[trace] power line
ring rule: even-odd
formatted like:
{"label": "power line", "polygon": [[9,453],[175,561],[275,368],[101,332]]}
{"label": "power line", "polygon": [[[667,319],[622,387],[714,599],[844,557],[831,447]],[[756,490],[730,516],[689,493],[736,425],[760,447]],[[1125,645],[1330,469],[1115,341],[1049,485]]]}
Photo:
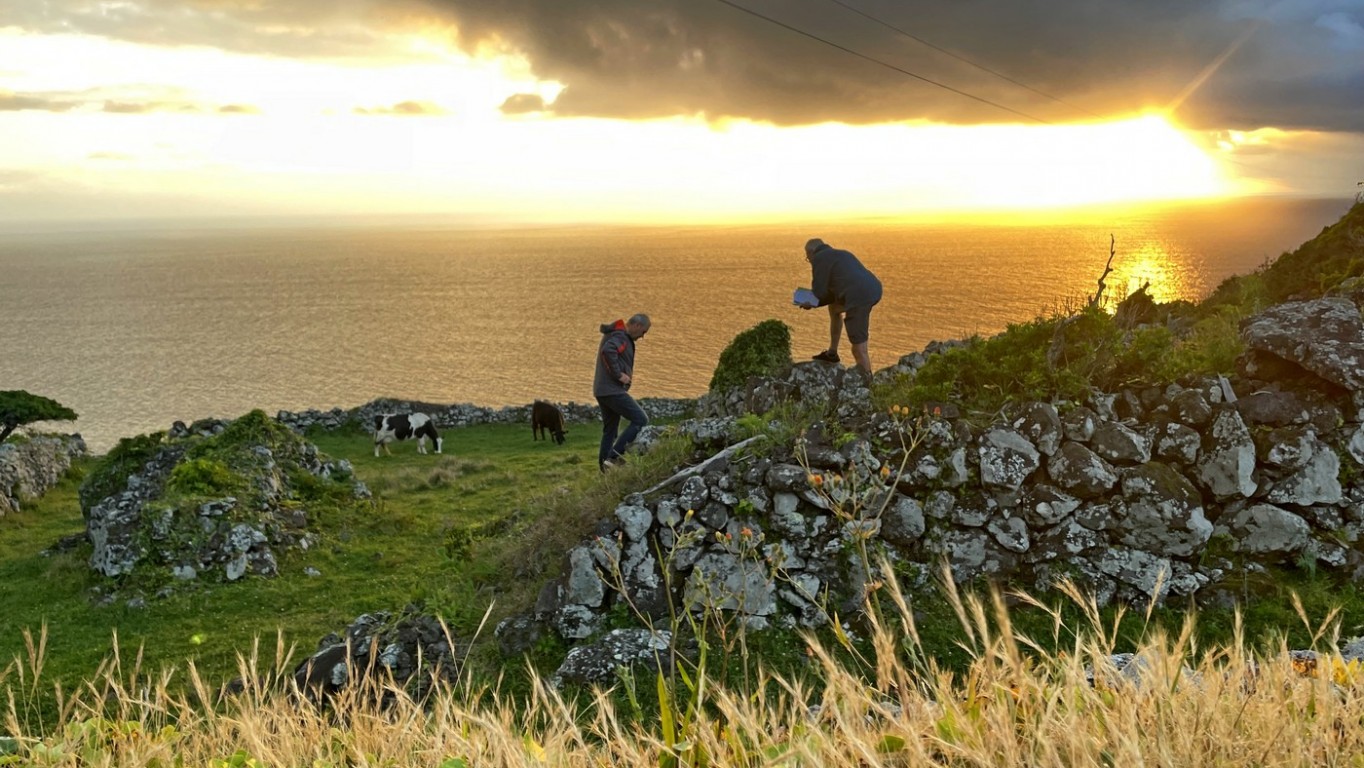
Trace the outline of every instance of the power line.
{"label": "power line", "polygon": [[1060,98],[1035,88],[995,70],[978,63],[947,49],[943,48],[840,0],[827,0],[831,2],[923,45],[1034,93],[1096,118],[1101,118],[1102,116],[1080,106],[1071,104]]}
{"label": "power line", "polygon": [[729,0],[716,0],[721,3],[793,32],[892,70],[957,94],[1037,122],[1050,125],[1051,122],[931,79],[846,47],[763,14]]}

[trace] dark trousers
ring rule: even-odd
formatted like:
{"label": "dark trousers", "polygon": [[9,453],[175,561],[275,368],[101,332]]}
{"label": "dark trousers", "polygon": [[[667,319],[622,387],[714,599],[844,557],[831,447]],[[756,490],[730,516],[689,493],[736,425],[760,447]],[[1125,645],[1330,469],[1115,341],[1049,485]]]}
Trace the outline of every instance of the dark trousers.
{"label": "dark trousers", "polygon": [[[596,398],[601,410],[603,422],[603,434],[599,454],[599,464],[603,464],[609,459],[615,459],[622,456],[627,446],[636,439],[640,430],[648,423],[648,417],[639,405],[629,394],[621,393],[612,395],[600,396]],[[629,422],[629,427],[617,438],[620,422],[622,418]]]}

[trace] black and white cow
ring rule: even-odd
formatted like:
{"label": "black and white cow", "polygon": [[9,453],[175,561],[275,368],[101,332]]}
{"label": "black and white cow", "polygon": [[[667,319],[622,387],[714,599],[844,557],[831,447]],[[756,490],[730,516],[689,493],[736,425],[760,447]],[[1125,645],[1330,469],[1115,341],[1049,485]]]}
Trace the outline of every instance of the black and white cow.
{"label": "black and white cow", "polygon": [[433,420],[425,414],[417,412],[409,414],[397,414],[375,415],[374,430],[375,457],[379,457],[379,448],[383,447],[385,454],[391,455],[387,444],[395,440],[401,441],[414,437],[418,439],[418,453],[427,454],[426,443],[427,437],[433,440],[436,454],[442,453],[442,439],[436,429]]}

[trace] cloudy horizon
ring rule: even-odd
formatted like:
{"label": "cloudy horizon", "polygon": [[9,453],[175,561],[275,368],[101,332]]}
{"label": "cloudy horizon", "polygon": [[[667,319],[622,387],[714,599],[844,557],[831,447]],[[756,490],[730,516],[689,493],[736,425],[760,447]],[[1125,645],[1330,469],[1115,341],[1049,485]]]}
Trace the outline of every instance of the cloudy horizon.
{"label": "cloudy horizon", "polygon": [[0,148],[0,219],[293,213],[309,215],[446,211],[548,220],[714,220],[824,211],[832,215],[893,215],[918,209],[967,210],[1264,194],[1347,196],[1364,174],[1364,11],[1356,0],[1016,2],[972,0],[949,4],[879,0],[590,0],[345,0],[338,2],[267,0],[52,0],[39,4],[0,0],[0,125],[12,140]]}

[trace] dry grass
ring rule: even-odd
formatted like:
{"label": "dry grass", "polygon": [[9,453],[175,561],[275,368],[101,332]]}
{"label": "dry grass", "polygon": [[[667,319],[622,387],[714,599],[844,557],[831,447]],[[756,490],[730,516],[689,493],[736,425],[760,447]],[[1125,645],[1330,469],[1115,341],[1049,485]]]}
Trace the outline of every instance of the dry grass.
{"label": "dry grass", "polygon": [[[661,711],[628,720],[605,691],[569,702],[538,677],[519,701],[466,684],[441,690],[422,704],[395,691],[354,686],[324,707],[308,703],[285,679],[260,670],[290,668],[289,651],[278,644],[274,659],[242,658],[241,673],[252,681],[240,695],[222,701],[188,668],[189,695],[172,695],[174,672],[155,676],[112,660],[95,683],[63,696],[61,725],[44,734],[26,729],[22,693],[41,686],[41,635],[0,676],[11,692],[5,715],[10,761],[21,765],[142,766],[528,766],[910,766],[1285,766],[1358,765],[1364,752],[1364,675],[1337,658],[1311,666],[1295,665],[1286,653],[1256,660],[1239,641],[1226,648],[1197,649],[1191,624],[1178,637],[1154,636],[1136,651],[1136,660],[1120,673],[1108,662],[1114,640],[1091,611],[1092,624],[1066,652],[1047,654],[1012,629],[1001,597],[991,602],[951,595],[962,621],[962,642],[975,659],[964,673],[954,677],[921,653],[909,606],[888,578],[857,662],[811,639],[812,678],[805,682],[765,674],[740,690],[708,688],[698,710],[676,721],[682,730],[667,739]],[[388,693],[388,706],[374,703]]]}

